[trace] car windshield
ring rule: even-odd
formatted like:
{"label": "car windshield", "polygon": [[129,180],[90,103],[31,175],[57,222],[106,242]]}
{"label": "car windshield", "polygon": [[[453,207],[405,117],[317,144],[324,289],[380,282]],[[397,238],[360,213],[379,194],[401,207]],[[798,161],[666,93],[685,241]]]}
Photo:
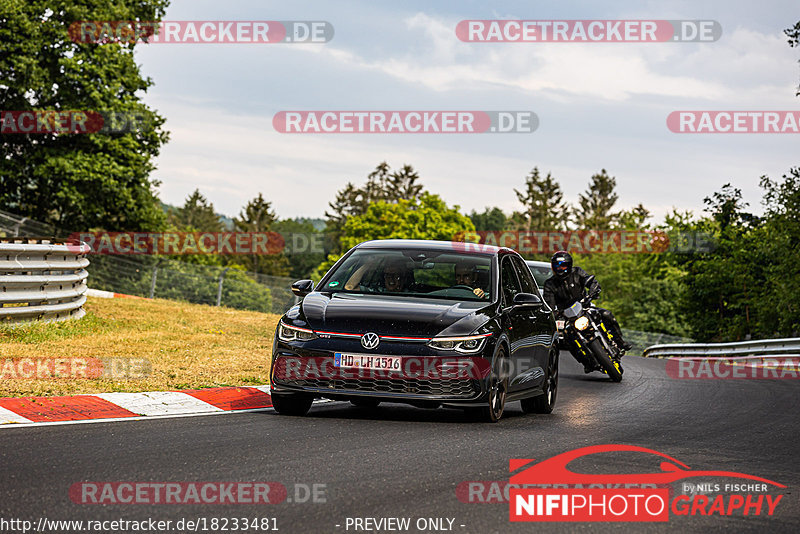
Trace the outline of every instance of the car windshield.
{"label": "car windshield", "polygon": [[536,281],[537,284],[540,288],[543,287],[545,281],[552,276],[552,269],[550,264],[546,264],[540,265],[532,262],[528,262],[527,264]]}
{"label": "car windshield", "polygon": [[355,251],[343,262],[336,267],[325,280],[321,291],[369,294],[382,294],[470,301],[488,301],[492,299],[491,291],[492,269],[490,256],[422,250],[359,249]]}

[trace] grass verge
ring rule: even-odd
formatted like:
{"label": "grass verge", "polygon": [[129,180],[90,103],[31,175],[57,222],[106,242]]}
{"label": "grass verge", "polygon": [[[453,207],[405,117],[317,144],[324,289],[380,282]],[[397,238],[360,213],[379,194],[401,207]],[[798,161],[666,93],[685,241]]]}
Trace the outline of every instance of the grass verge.
{"label": "grass verge", "polygon": [[[23,396],[62,395],[119,391],[128,392],[214,387],[218,386],[267,384],[274,332],[279,316],[275,315],[156,299],[111,299],[89,298],[85,307],[87,315],[79,320],[56,323],[0,326],[0,396]],[[102,360],[108,374],[110,359],[123,365],[115,366],[114,376],[98,378],[51,377],[45,372],[37,373],[42,377],[31,379],[22,377],[35,368],[29,363],[21,363],[27,358]],[[133,368],[125,368],[125,361],[120,358],[133,358]],[[118,378],[132,373],[140,378]]]}

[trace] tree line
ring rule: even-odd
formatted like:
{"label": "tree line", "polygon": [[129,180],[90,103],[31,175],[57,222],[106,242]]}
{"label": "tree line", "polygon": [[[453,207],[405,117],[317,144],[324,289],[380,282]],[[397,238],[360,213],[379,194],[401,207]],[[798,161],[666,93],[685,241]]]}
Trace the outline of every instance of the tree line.
{"label": "tree line", "polygon": [[[798,168],[790,169],[781,180],[761,178],[763,215],[751,214],[739,190],[728,184],[706,197],[702,214],[674,211],[656,225],[645,206],[616,211],[616,179],[603,170],[591,177],[587,189],[572,204],[566,201],[556,178],[534,167],[514,193],[520,208],[508,214],[496,206],[467,215],[424,188],[411,164],[394,170],[384,161],[359,185],[350,182],[336,194],[325,214],[325,240],[323,253],[282,254],[271,256],[189,256],[182,260],[292,277],[318,277],[347,249],[361,240],[392,237],[448,239],[462,231],[489,230],[647,229],[707,232],[717,242],[715,250],[686,253],[580,255],[576,261],[599,277],[605,289],[603,305],[612,309],[625,327],[688,336],[701,340],[725,340],[794,335],[800,331],[800,310],[794,296],[800,288],[800,209]],[[0,135],[0,208],[72,232],[98,229],[144,231],[220,231],[224,225],[210,201],[196,189],[180,207],[165,206],[157,196],[158,181],[150,178],[156,157],[169,138],[164,119],[141,100],[154,81],[142,75],[134,57],[134,43],[106,45],[73,41],[68,34],[69,25],[80,20],[161,20],[169,0],[106,1],[102,0],[6,0],[0,3],[0,110],[100,110],[137,113],[153,128],[108,134],[62,135]],[[231,222],[235,230],[312,233],[317,230],[312,219],[279,219],[267,198],[260,194],[248,202]],[[800,45],[800,22],[784,31],[792,48]]]}
{"label": "tree line", "polygon": [[[426,191],[410,164],[393,173],[384,161],[359,186],[349,183],[339,191],[326,214],[328,229],[335,237],[327,258],[312,274],[317,281],[342,253],[362,240],[388,238],[452,239],[458,232],[481,231],[637,230],[662,231],[669,235],[704,235],[713,248],[639,254],[576,254],[576,263],[597,276],[604,288],[602,305],[613,310],[625,328],[678,335],[704,341],[723,341],[799,335],[800,331],[800,305],[795,297],[800,287],[800,168],[793,168],[779,180],[761,177],[763,213],[760,217],[748,212],[740,190],[727,183],[704,199],[704,210],[700,215],[674,209],[659,223],[652,222],[649,210],[641,204],[630,210],[617,210],[616,179],[604,169],[592,176],[585,192],[581,193],[573,206],[565,201],[558,180],[534,167],[520,189],[513,189],[521,208],[509,214],[495,206],[464,216],[458,206],[449,207],[441,198]],[[522,254],[529,259],[548,261],[550,255]]]}

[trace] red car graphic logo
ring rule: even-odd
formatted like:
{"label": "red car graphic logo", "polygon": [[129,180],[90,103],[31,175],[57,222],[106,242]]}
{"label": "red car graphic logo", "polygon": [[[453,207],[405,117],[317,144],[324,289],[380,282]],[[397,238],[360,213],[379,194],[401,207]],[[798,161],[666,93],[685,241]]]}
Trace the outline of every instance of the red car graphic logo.
{"label": "red car graphic logo", "polygon": [[[579,448],[539,462],[524,470],[510,477],[509,483],[517,485],[534,484],[653,484],[661,485],[692,477],[723,477],[740,478],[767,483],[782,488],[787,486],[761,477],[736,472],[720,471],[692,470],[689,466],[672,457],[660,452],[642,447],[627,445],[606,444]],[[569,470],[566,465],[580,457],[605,452],[641,452],[656,455],[666,459],[660,463],[661,472],[630,474],[595,474],[577,473]],[[535,460],[512,459],[509,466],[512,472]]]}

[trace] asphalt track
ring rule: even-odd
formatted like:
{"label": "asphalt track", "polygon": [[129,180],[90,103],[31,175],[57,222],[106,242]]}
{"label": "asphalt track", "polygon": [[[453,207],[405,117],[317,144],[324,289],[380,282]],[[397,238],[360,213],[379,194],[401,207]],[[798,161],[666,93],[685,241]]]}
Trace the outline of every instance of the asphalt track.
{"label": "asphalt track", "polygon": [[[584,375],[568,355],[562,354],[558,403],[553,415],[523,415],[517,403],[511,403],[499,425],[472,423],[458,410],[425,410],[399,405],[383,405],[375,410],[356,408],[344,403],[317,404],[306,418],[289,418],[266,412],[139,421],[0,429],[0,518],[86,520],[275,517],[280,533],[329,533],[364,532],[346,527],[348,517],[410,517],[412,533],[418,518],[453,518],[452,533],[560,531],[800,532],[798,441],[800,437],[800,380],[674,380],[665,375],[665,361],[627,356],[625,377],[621,384],[610,383],[599,374]],[[507,481],[509,458],[545,459],[578,447],[608,443],[637,445],[661,451],[697,469],[735,471],[764,477],[788,485],[773,516],[671,516],[669,523],[603,523],[509,524],[507,504],[462,503],[455,491],[461,481]],[[67,493],[70,485],[82,481],[277,481],[286,486],[292,499],[295,484],[325,484],[325,503],[294,502],[266,505],[84,505],[72,503]],[[647,455],[642,458],[613,453],[598,463],[583,462],[576,471],[622,473],[657,470]]]}

